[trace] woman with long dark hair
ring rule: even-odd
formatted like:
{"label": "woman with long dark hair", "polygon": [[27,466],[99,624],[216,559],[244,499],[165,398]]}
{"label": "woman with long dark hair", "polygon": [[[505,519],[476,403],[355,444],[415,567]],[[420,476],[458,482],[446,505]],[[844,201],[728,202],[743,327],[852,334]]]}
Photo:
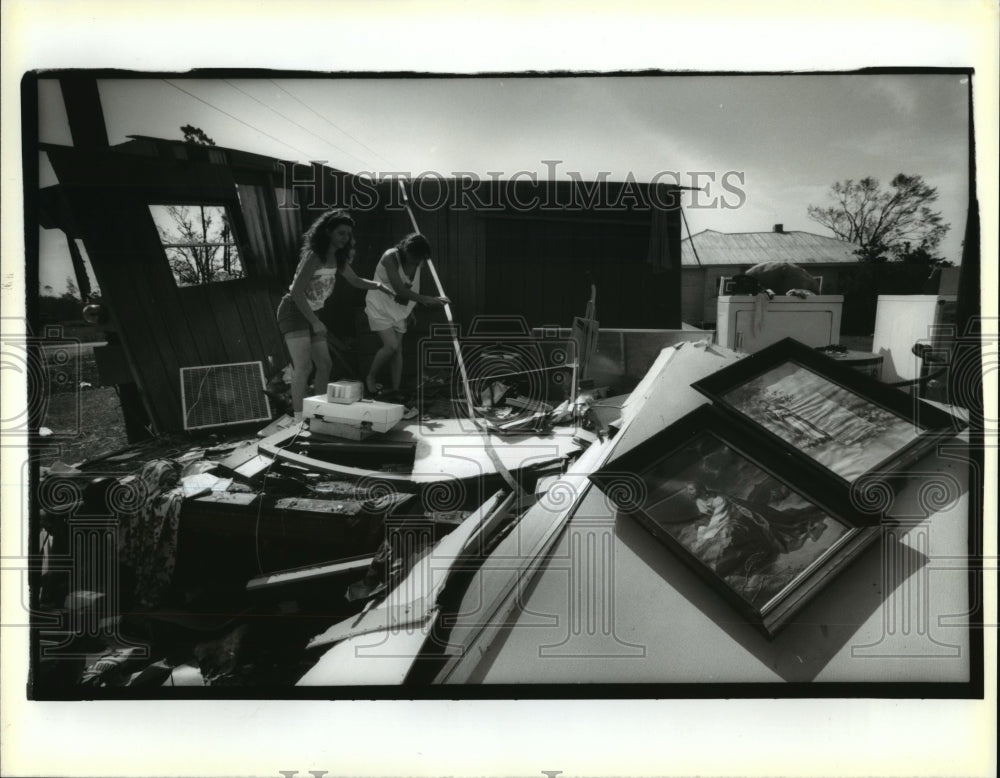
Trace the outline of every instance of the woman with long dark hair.
{"label": "woman with long dark hair", "polygon": [[420,233],[410,233],[394,247],[387,250],[380,259],[374,274],[376,281],[391,288],[393,296],[389,297],[370,291],[366,296],[366,312],[371,330],[379,336],[382,342],[379,350],[375,355],[366,379],[366,388],[370,394],[376,394],[382,389],[376,378],[383,368],[389,367],[392,391],[399,390],[401,381],[403,365],[402,341],[416,304],[442,306],[450,302],[447,298],[420,294],[420,271],[431,254],[430,242]]}
{"label": "woman with long dark hair", "polygon": [[393,295],[393,290],[382,283],[358,277],[351,266],[354,257],[353,220],[345,210],[334,210],[321,215],[305,232],[298,266],[288,292],[281,300],[277,310],[277,321],[292,360],[293,372],[291,391],[295,421],[301,421],[303,401],[311,367],[315,366],[314,391],[325,393],[332,364],[327,339],[327,329],[317,314],[333,292],[337,278],[342,277],[354,287],[370,290],[379,295]]}

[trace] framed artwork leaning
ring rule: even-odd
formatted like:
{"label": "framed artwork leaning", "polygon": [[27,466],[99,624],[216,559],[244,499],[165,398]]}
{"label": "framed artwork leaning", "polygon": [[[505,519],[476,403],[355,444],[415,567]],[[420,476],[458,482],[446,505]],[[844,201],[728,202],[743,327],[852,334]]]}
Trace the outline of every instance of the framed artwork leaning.
{"label": "framed artwork leaning", "polygon": [[787,338],[692,384],[736,421],[762,433],[808,467],[848,489],[868,479],[905,469],[938,443],[964,430],[965,423],[950,413],[840,363],[793,339]]}
{"label": "framed artwork leaning", "polygon": [[708,405],[697,409],[591,475],[590,479],[623,511],[633,517],[768,637],[773,637],[862,550],[880,537],[881,528],[858,520],[836,489],[812,490],[815,483],[807,468],[783,455],[780,449],[734,424],[727,415]]}

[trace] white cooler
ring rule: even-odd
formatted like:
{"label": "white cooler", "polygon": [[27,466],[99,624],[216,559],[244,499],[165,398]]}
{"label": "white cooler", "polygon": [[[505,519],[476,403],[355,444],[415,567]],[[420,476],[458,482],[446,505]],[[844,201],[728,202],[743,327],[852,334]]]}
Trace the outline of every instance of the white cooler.
{"label": "white cooler", "polygon": [[368,400],[362,400],[349,404],[328,402],[325,395],[304,398],[303,405],[303,416],[310,421],[310,429],[323,434],[325,425],[333,425],[326,430],[334,434],[338,426],[346,426],[360,429],[365,428],[377,433],[387,432],[401,420],[404,412],[404,405]]}

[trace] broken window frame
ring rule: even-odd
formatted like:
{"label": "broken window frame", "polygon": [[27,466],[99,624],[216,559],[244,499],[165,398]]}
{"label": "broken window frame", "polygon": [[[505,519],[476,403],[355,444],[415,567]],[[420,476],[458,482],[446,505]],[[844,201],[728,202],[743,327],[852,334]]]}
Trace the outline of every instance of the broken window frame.
{"label": "broken window frame", "polygon": [[[238,228],[236,216],[238,209],[231,203],[218,200],[187,200],[176,198],[164,198],[147,202],[146,206],[155,231],[176,288],[183,289],[209,286],[215,284],[243,281],[254,277],[253,263],[248,256],[245,243]],[[153,209],[158,208],[211,208],[220,210],[230,230],[230,241],[221,241],[167,242],[160,230]],[[169,249],[186,249],[209,246],[220,247],[232,246],[236,251],[235,261],[239,263],[241,274],[225,278],[202,280],[191,283],[182,283],[171,263]]]}

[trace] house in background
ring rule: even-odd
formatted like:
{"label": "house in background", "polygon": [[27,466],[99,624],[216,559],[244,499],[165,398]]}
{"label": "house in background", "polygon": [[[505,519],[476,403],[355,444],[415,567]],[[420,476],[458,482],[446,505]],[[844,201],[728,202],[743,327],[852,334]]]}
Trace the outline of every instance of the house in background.
{"label": "house in background", "polygon": [[685,322],[702,325],[715,323],[719,278],[734,276],[756,264],[775,261],[800,265],[812,275],[822,277],[822,293],[827,294],[842,294],[842,274],[859,265],[856,244],[838,239],[801,231],[785,231],[782,224],[775,224],[771,232],[727,233],[705,230],[681,241],[682,274],[682,317]]}

